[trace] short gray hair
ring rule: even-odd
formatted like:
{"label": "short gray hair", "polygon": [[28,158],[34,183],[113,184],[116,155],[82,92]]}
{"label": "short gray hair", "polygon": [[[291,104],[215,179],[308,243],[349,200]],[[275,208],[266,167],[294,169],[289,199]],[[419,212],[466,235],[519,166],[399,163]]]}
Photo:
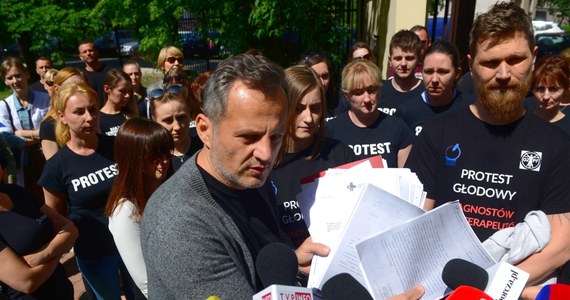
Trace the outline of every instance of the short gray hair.
{"label": "short gray hair", "polygon": [[[282,91],[286,91],[286,83],[283,68],[270,60],[260,55],[240,54],[222,61],[208,79],[204,90],[203,113],[210,119],[213,124],[217,124],[225,115],[227,107],[229,92],[235,81],[242,81],[249,88],[261,91],[264,95],[276,95]],[[272,98],[281,99],[277,97],[269,97]]]}

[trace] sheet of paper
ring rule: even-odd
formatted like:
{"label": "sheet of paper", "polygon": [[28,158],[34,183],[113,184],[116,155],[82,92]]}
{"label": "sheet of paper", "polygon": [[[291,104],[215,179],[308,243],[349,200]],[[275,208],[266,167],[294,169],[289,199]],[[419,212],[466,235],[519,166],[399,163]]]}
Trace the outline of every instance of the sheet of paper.
{"label": "sheet of paper", "polygon": [[[328,257],[314,257],[312,264],[308,287],[312,287],[321,288],[323,283],[334,275],[345,272],[350,274],[365,286],[365,281],[359,265],[358,257],[355,246],[359,242],[400,223],[423,214],[423,210],[372,184],[366,184],[348,221],[341,236],[340,242],[336,246],[330,245],[332,250]],[[398,181],[397,175],[393,177]]]}
{"label": "sheet of paper", "polygon": [[446,263],[453,258],[461,258],[472,262],[484,268],[492,266],[495,262],[483,247],[467,222],[457,200],[443,205],[421,216],[362,241],[356,245],[359,261],[364,272],[369,290],[377,300],[401,293],[417,284],[422,284],[426,289],[426,293],[421,299],[438,299],[445,294],[446,287],[441,278],[441,273]]}
{"label": "sheet of paper", "polygon": [[335,175],[331,174],[319,179],[315,182],[317,186],[312,185],[302,191],[297,197],[300,209],[311,234],[313,241],[332,246],[337,244],[341,234],[349,219],[362,191],[369,183],[377,186],[395,195],[399,195],[400,189],[400,177],[387,169],[350,169],[348,170],[335,170]]}

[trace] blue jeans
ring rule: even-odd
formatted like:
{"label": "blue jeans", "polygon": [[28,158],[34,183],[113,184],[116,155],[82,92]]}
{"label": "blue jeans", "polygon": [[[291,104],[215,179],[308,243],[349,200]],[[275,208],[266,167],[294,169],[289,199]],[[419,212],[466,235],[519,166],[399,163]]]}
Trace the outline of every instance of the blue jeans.
{"label": "blue jeans", "polygon": [[119,284],[119,269],[122,262],[120,257],[117,253],[117,255],[108,256],[93,260],[84,260],[76,257],[76,260],[79,270],[83,275],[95,294],[98,300],[107,300],[120,299],[121,295],[121,290]]}
{"label": "blue jeans", "polygon": [[84,260],[76,257],[77,265],[85,280],[92,290],[98,300],[115,299],[120,299],[121,295],[121,290],[119,284],[119,269],[123,286],[123,292],[127,300],[144,300],[146,298],[134,283],[119,255],[118,255],[109,256],[94,260]]}

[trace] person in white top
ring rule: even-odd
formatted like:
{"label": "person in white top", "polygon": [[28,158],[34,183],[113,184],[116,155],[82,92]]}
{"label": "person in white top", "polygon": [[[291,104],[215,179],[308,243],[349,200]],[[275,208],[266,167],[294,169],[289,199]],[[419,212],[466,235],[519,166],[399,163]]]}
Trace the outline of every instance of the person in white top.
{"label": "person in white top", "polygon": [[104,212],[109,218],[109,227],[116,245],[125,265],[134,282],[144,295],[148,298],[146,269],[140,244],[140,223],[146,203],[151,194],[156,190],[166,177],[170,161],[170,154],[174,146],[172,138],[169,132],[159,124],[150,120],[141,118],[132,118],[122,124],[115,139],[114,157],[119,173],[115,180]]}

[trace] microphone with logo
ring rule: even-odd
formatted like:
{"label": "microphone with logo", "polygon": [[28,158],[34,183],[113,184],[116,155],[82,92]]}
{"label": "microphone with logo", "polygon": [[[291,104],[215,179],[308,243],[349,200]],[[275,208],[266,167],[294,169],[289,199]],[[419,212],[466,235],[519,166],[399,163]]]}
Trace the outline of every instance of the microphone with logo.
{"label": "microphone with logo", "polygon": [[485,270],[479,266],[463,259],[456,258],[449,261],[445,266],[442,272],[442,279],[447,286],[454,290],[462,286],[469,286],[483,291],[493,299],[514,300],[518,300],[522,292],[529,277],[528,273],[516,267],[504,262],[500,262]]}
{"label": "microphone with logo", "polygon": [[296,278],[298,267],[298,262],[294,251],[288,245],[281,243],[271,243],[262,248],[259,253],[256,260],[256,271],[263,285],[264,289],[253,296],[253,300],[289,299],[308,300],[322,300],[317,290],[296,286]]}

